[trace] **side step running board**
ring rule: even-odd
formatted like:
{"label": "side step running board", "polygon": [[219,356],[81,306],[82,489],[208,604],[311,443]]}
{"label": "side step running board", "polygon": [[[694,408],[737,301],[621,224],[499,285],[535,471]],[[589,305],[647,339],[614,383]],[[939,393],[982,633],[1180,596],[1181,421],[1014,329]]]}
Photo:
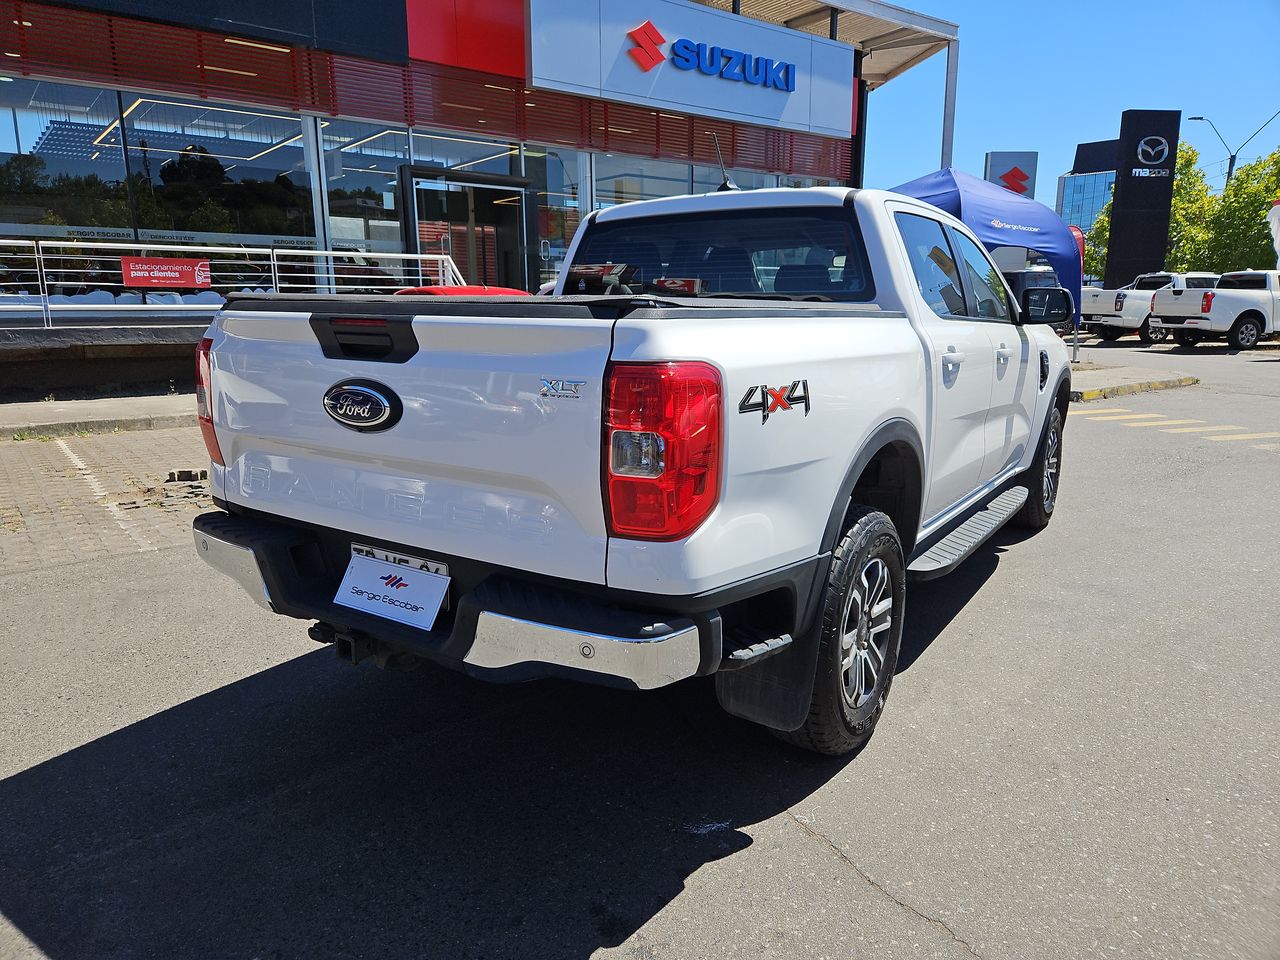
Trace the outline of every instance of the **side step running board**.
{"label": "side step running board", "polygon": [[982,509],[912,562],[908,568],[908,573],[913,579],[922,580],[932,579],[948,573],[979,548],[1023,506],[1029,495],[1027,487],[1017,486],[1009,489],[995,498]]}
{"label": "side step running board", "polygon": [[786,648],[793,641],[790,634],[773,637],[766,636],[763,632],[741,627],[724,637],[725,652],[719,670],[735,670],[758,662]]}

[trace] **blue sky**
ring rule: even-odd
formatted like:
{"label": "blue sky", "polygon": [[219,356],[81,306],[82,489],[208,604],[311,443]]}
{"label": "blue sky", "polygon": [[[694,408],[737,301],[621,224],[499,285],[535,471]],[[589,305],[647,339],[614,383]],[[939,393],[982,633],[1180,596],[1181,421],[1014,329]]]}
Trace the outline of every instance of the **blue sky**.
{"label": "blue sky", "polygon": [[[960,30],[960,58],[954,165],[980,176],[987,150],[1035,150],[1040,154],[1036,199],[1054,205],[1057,176],[1071,169],[1076,142],[1116,138],[1124,109],[1177,109],[1183,112],[1182,138],[1197,147],[1212,188],[1223,186],[1227,153],[1207,123],[1186,121],[1192,115],[1210,116],[1233,150],[1280,107],[1280,0],[1144,0],[1085,0],[1048,4],[1024,0],[896,0],[900,5],[958,23]],[[866,186],[888,188],[938,168],[946,55],[939,54],[869,95]],[[1239,163],[1267,154],[1280,143],[1280,117],[1243,150]]]}

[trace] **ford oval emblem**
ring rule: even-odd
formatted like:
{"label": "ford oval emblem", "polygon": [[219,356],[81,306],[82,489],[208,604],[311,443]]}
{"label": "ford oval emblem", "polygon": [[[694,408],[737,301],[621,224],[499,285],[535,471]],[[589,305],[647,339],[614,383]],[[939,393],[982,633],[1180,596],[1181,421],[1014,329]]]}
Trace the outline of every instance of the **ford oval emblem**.
{"label": "ford oval emblem", "polygon": [[387,386],[372,380],[353,379],[341,381],[328,389],[323,396],[323,408],[331,418],[346,427],[361,432],[385,431],[396,424],[403,413],[403,406],[398,396]]}

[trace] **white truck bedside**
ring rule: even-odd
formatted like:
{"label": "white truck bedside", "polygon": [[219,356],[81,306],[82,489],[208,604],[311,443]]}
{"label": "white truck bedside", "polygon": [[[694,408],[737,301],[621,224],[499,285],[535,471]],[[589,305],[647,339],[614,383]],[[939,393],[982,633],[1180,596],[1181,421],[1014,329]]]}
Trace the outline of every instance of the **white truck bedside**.
{"label": "white truck bedside", "polygon": [[276,614],[313,621],[309,634],[354,661],[428,660],[503,683],[554,675],[642,690],[713,673],[721,705],[809,749],[843,755],[869,739],[889,691],[901,641],[908,579],[948,573],[1009,519],[1034,529],[1047,525],[1056,504],[1070,373],[1065,347],[1051,327],[1073,315],[1070,294],[1058,288],[1028,289],[1017,304],[990,258],[964,226],[932,206],[891,193],[822,188],[719,193],[628,204],[588,215],[570,248],[555,296],[538,298],[243,296],[228,301],[199,347],[198,403],[217,509],[193,523],[197,552]]}

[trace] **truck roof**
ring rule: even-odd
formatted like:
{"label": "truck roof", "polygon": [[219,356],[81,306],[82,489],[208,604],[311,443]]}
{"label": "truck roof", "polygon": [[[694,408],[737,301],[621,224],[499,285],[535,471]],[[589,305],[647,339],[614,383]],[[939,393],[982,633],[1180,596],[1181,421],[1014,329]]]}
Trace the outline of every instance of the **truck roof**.
{"label": "truck roof", "polygon": [[859,192],[847,187],[811,187],[807,188],[770,188],[746,190],[721,191],[630,202],[601,210],[596,215],[596,222],[603,222],[636,217],[647,217],[710,211],[810,206],[815,207],[834,207],[843,205],[852,194]]}

